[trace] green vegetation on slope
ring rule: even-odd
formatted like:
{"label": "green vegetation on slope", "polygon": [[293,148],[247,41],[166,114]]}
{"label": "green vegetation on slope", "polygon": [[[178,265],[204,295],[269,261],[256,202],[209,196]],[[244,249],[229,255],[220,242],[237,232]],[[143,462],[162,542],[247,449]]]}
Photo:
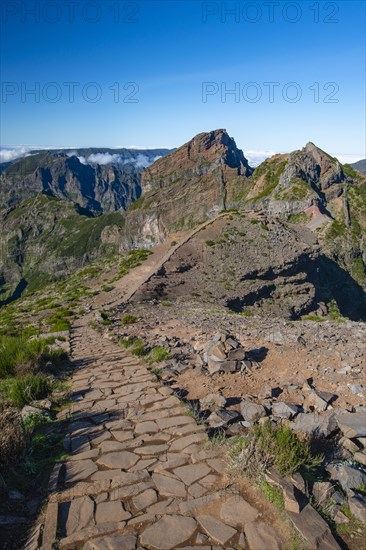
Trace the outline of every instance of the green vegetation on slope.
{"label": "green vegetation on slope", "polygon": [[274,159],[267,159],[257,168],[255,170],[252,177],[253,182],[255,183],[264,175],[265,185],[262,191],[251,200],[259,200],[265,198],[270,195],[277,186],[279,182],[280,177],[284,170],[288,160]]}
{"label": "green vegetation on slope", "polygon": [[[23,294],[29,294],[53,281],[67,277],[70,273],[99,257],[114,255],[117,251],[118,243],[116,242],[118,235],[125,223],[123,216],[117,212],[95,216],[69,202],[40,194],[35,198],[24,201],[12,211],[3,215],[0,225],[2,236],[2,251],[3,256],[2,277],[0,271],[0,284],[1,302],[11,297],[19,282],[23,282]],[[103,238],[102,233],[109,227],[112,238]],[[18,274],[16,279],[13,274]]]}

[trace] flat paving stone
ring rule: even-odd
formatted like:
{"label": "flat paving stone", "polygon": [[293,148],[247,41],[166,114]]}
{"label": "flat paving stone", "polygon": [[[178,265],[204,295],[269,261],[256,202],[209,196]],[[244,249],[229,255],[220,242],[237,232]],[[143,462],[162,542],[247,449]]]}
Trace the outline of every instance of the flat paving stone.
{"label": "flat paving stone", "polygon": [[157,414],[156,422],[160,430],[170,427],[173,427],[188,424],[196,424],[193,418],[185,415],[175,416],[164,418],[159,418],[159,412],[155,413],[156,414]]}
{"label": "flat paving stone", "polygon": [[147,490],[141,493],[132,499],[133,506],[139,511],[145,509],[151,505],[157,502],[157,494],[155,490],[153,489],[147,489]]}
{"label": "flat paving stone", "polygon": [[222,505],[220,511],[220,518],[226,523],[234,527],[238,526],[242,526],[248,522],[252,522],[256,520],[259,514],[258,510],[252,506],[246,501],[238,495],[234,495],[226,500]]}
{"label": "flat paving stone", "polygon": [[159,428],[155,421],[148,421],[146,422],[137,423],[135,427],[135,432],[136,434],[155,433],[159,431]]}
{"label": "flat paving stone", "polygon": [[186,497],[186,488],[184,484],[180,481],[176,479],[158,473],[154,473],[152,476],[153,481],[160,495],[165,496]]}
{"label": "flat paving stone", "polygon": [[75,483],[86,479],[96,472],[98,470],[97,465],[90,459],[85,460],[77,460],[67,463],[66,468],[66,475],[65,479],[66,483]]}
{"label": "flat paving stone", "polygon": [[104,441],[99,445],[98,449],[100,450],[101,454],[105,454],[105,453],[124,450],[126,448],[124,444],[125,443],[117,442],[119,441],[114,441],[108,440],[110,441]]}
{"label": "flat paving stone", "polygon": [[121,451],[119,452],[115,452],[102,455],[97,461],[98,464],[112,469],[116,468],[120,468],[127,471],[130,467],[134,466],[139,459],[137,455],[131,452],[127,451]]}
{"label": "flat paving stone", "polygon": [[163,445],[152,445],[140,447],[135,449],[135,453],[139,454],[140,455],[157,455],[162,453],[168,450],[169,446],[165,444],[161,444]]}
{"label": "flat paving stone", "polygon": [[73,461],[89,459],[96,458],[99,454],[99,449],[91,449],[91,450],[81,453],[74,455],[69,456],[68,460]]}
{"label": "flat paving stone", "polygon": [[194,533],[197,527],[197,522],[192,518],[178,515],[164,516],[157,522],[146,529],[140,536],[141,545],[156,550],[170,550],[188,541]]}
{"label": "flat paving stone", "polygon": [[92,499],[88,496],[83,497],[72,500],[69,509],[66,524],[66,532],[67,536],[68,536],[74,533],[78,530],[86,527],[91,524],[95,525],[94,524],[94,503]]}
{"label": "flat paving stone", "polygon": [[248,522],[250,523],[245,524],[244,530],[246,539],[250,550],[268,550],[269,548],[272,550],[280,550],[280,547],[276,537],[276,533],[272,527],[262,522],[256,522],[252,523]]}
{"label": "flat paving stone", "polygon": [[95,518],[97,524],[111,522],[109,521],[116,522],[123,521],[129,519],[132,515],[124,509],[121,502],[114,501],[112,502],[104,502],[97,504]]}
{"label": "flat paving stone", "polygon": [[157,462],[157,459],[155,458],[150,458],[146,459],[143,459],[136,463],[133,467],[129,469],[129,472],[132,472],[141,470],[145,470]]}
{"label": "flat paving stone", "polygon": [[207,441],[207,437],[206,434],[199,433],[197,434],[193,434],[177,439],[172,442],[170,447],[170,451],[181,451],[191,445],[196,443],[200,443],[204,441]]}
{"label": "flat paving stone", "polygon": [[134,438],[134,434],[132,430],[131,431],[119,430],[112,430],[111,432],[113,437],[119,442],[124,442],[130,440]]}
{"label": "flat paving stone", "polygon": [[[224,545],[232,538],[237,534],[237,531],[211,516],[203,515],[196,518],[198,522],[207,535],[214,541],[221,545]],[[268,546],[266,550],[270,550]]]}
{"label": "flat paving stone", "polygon": [[190,485],[202,478],[208,475],[211,471],[209,467],[205,464],[198,464],[194,465],[188,465],[179,467],[173,470],[173,473],[187,485]]}
{"label": "flat paving stone", "polygon": [[168,453],[165,455],[160,455],[159,460],[153,470],[157,472],[174,468],[187,464],[188,460],[188,456],[184,454],[172,453]]}
{"label": "flat paving stone", "polygon": [[89,541],[83,546],[83,550],[135,550],[137,541],[136,535],[130,534],[122,535],[116,535],[100,537],[94,539]]}

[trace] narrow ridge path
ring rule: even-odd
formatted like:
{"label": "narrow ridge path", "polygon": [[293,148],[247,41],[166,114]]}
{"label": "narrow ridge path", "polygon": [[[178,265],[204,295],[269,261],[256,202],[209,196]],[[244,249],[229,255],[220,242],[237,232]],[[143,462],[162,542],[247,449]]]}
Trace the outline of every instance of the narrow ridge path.
{"label": "narrow ridge path", "polygon": [[71,334],[72,358],[75,370],[72,380],[72,402],[62,414],[70,418],[65,443],[70,455],[66,463],[55,470],[50,483],[51,492],[47,508],[41,548],[45,550],[60,549],[106,550],[198,548],[204,549],[241,547],[253,550],[275,550],[280,547],[274,529],[263,522],[257,510],[241,497],[235,487],[225,486],[224,463],[218,449],[211,448],[203,426],[198,425],[169,387],[162,385],[142,362],[115,343],[90,327],[86,317],[80,319]]}

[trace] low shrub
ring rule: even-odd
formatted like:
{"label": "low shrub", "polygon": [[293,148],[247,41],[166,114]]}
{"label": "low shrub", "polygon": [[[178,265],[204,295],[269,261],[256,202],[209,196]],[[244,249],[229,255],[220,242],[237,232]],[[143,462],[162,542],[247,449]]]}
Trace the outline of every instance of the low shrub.
{"label": "low shrub", "polygon": [[261,473],[271,466],[275,466],[281,475],[289,475],[303,468],[311,469],[320,464],[323,459],[322,455],[313,456],[311,450],[310,442],[305,440],[302,442],[287,424],[273,425],[271,421],[267,420],[264,424],[255,425],[244,440],[244,444],[231,452],[231,456],[232,466],[245,470],[249,476],[259,478]]}
{"label": "low shrub", "polygon": [[142,340],[135,343],[134,344],[131,349],[131,353],[136,356],[141,357],[145,356],[147,353],[145,346]]}
{"label": "low shrub", "polygon": [[14,408],[6,408],[0,412],[0,464],[9,464],[18,461],[24,454],[26,446],[26,434],[21,419],[21,417],[18,410]]}
{"label": "low shrub", "polygon": [[121,323],[123,325],[128,325],[133,324],[140,319],[136,316],[131,314],[126,314],[123,318],[122,316]]}
{"label": "low shrub", "polygon": [[142,339],[137,337],[130,337],[122,339],[119,342],[121,346],[130,349],[131,353],[139,357],[145,356],[147,353],[147,349],[146,351],[145,345]]}
{"label": "low shrub", "polygon": [[171,355],[168,350],[164,347],[162,346],[156,346],[151,349],[151,350],[148,358],[149,362],[160,362],[166,360],[171,359]]}
{"label": "low shrub", "polygon": [[28,404],[35,400],[47,397],[52,390],[52,384],[49,378],[44,375],[26,375],[14,379],[10,382],[8,396],[9,399],[14,406],[20,408],[27,404]]}
{"label": "low shrub", "polygon": [[44,351],[48,348],[47,344],[43,341],[37,339],[31,340],[15,336],[3,336],[0,341],[0,378],[7,376],[12,376],[16,374],[17,369],[24,367],[31,369],[37,365]]}

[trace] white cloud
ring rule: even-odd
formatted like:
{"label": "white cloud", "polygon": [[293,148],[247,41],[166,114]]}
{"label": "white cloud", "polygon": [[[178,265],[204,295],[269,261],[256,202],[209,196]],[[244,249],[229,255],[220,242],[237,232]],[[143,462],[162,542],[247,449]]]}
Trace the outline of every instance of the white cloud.
{"label": "white cloud", "polygon": [[111,155],[110,153],[96,153],[89,155],[87,158],[87,162],[90,163],[95,163],[100,165],[104,165],[116,163],[120,163],[121,159],[120,155],[116,154]]}
{"label": "white cloud", "polygon": [[[85,158],[81,156],[78,157],[80,161],[84,164],[97,164],[101,165],[118,164],[126,165],[130,164],[134,165],[138,168],[146,168],[162,156],[156,156],[152,159],[146,155],[142,154],[138,154],[136,158],[132,158],[126,159],[118,154],[102,153],[94,153]],[[75,150],[72,154],[77,154]]]}
{"label": "white cloud", "polygon": [[139,154],[136,159],[133,160],[133,162],[137,168],[145,168],[152,164],[152,163],[161,158],[161,155],[155,156],[151,161],[146,155],[140,154]]}
{"label": "white cloud", "polygon": [[245,151],[244,154],[248,161],[250,166],[255,167],[262,163],[265,159],[270,157],[277,153],[270,151]]}
{"label": "white cloud", "polygon": [[0,149],[0,162],[9,162],[14,160],[25,156],[29,153],[32,148],[28,146],[16,146],[12,147],[5,147]]}

